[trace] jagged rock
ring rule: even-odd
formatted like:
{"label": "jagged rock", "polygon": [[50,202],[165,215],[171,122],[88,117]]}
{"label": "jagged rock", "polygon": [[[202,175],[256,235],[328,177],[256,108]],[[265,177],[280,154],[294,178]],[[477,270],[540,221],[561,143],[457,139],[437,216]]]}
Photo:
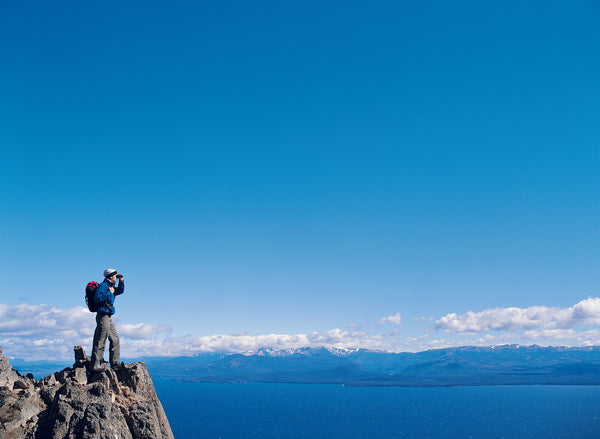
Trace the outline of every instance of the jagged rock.
{"label": "jagged rock", "polygon": [[74,346],[75,362],[72,368],[83,367],[90,359],[90,357],[86,355],[84,348],[80,345]]}
{"label": "jagged rock", "polygon": [[73,368],[67,368],[37,381],[32,377],[22,376],[12,368],[7,358],[2,355],[0,346],[0,439],[173,439],[173,434],[144,362],[125,364],[117,371],[110,369],[95,374],[82,347],[75,347],[75,363]]}
{"label": "jagged rock", "polygon": [[12,367],[9,362],[7,358],[3,356],[0,347],[0,386],[5,386],[11,388],[13,387],[15,381],[16,381],[21,377]]}
{"label": "jagged rock", "polygon": [[13,385],[13,389],[28,389],[29,387],[27,380],[26,380],[19,379],[15,381]]}

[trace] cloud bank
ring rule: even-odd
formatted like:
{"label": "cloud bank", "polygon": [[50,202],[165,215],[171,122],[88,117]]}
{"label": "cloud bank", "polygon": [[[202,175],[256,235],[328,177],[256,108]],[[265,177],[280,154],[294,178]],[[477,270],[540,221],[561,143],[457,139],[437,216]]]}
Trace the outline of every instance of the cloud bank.
{"label": "cloud bank", "polygon": [[[351,325],[346,330],[337,328],[323,332],[314,332],[306,334],[265,334],[253,335],[243,334],[172,337],[170,328],[162,325],[152,325],[145,323],[126,323],[115,320],[121,340],[121,352],[123,357],[133,358],[147,356],[172,356],[191,355],[209,352],[224,352],[243,353],[254,352],[262,348],[285,349],[293,349],[305,347],[321,347],[347,349],[361,348],[388,351],[397,350],[398,341],[394,334],[373,334],[358,330],[358,325]],[[73,357],[72,348],[76,345],[82,345],[90,354],[95,324],[95,320],[86,308],[80,307],[61,309],[48,305],[29,305],[25,304],[12,307],[0,304],[0,344],[6,354],[13,358],[19,358],[31,361],[52,359],[69,360]]]}
{"label": "cloud bank", "polygon": [[[13,357],[29,360],[48,359],[69,359],[73,357],[73,346],[81,344],[90,352],[95,326],[95,320],[87,309],[79,306],[67,309],[60,309],[50,305],[30,305],[24,304],[11,307],[0,303],[0,346]],[[154,338],[158,334],[170,332],[168,327],[143,323],[135,324],[119,323],[118,330],[121,338],[138,342]]]}
{"label": "cloud bank", "polygon": [[[485,346],[508,343],[579,346],[600,345],[600,298],[588,298],[568,308],[537,306],[526,308],[498,308],[461,314],[451,313],[439,318],[422,334],[402,335],[398,328],[386,333],[376,333],[361,329],[354,323],[343,329],[335,328],[328,331],[302,334],[223,334],[175,337],[168,326],[116,321],[121,340],[122,356],[128,358],[151,356],[181,356],[212,352],[251,353],[263,348],[285,350],[309,347],[320,347],[344,349],[368,349],[391,352],[412,352],[456,346]],[[51,360],[72,361],[72,346],[81,344],[90,353],[95,321],[86,308],[80,307],[60,309],[50,305],[20,305],[11,307],[0,303],[0,345],[8,357],[29,360]],[[402,321],[400,312],[383,318],[371,325],[373,329],[384,324],[400,325]]]}
{"label": "cloud bank", "polygon": [[491,331],[511,331],[528,330],[532,331],[562,329],[571,329],[579,325],[587,326],[600,325],[600,298],[588,298],[568,308],[537,306],[526,308],[518,308],[514,307],[489,309],[477,313],[470,311],[461,315],[454,313],[448,314],[435,322],[436,329],[442,329],[459,334],[470,333],[479,333]]}

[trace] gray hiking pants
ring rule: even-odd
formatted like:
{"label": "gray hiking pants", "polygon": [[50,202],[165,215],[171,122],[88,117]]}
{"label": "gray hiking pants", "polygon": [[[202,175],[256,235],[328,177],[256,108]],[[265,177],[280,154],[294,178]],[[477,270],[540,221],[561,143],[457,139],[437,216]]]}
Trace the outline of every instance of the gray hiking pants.
{"label": "gray hiking pants", "polygon": [[109,343],[109,358],[111,366],[119,363],[120,355],[120,340],[115,326],[112,320],[111,316],[97,312],[96,319],[97,325],[94,333],[91,362],[93,367],[99,365],[104,356],[106,340],[108,337]]}

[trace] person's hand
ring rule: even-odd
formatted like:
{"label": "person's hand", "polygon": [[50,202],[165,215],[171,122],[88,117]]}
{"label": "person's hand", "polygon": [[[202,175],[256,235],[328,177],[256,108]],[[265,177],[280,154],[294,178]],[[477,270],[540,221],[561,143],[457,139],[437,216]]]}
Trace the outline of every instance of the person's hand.
{"label": "person's hand", "polygon": [[118,274],[117,277],[118,279],[123,280],[124,278],[125,277],[121,274]]}

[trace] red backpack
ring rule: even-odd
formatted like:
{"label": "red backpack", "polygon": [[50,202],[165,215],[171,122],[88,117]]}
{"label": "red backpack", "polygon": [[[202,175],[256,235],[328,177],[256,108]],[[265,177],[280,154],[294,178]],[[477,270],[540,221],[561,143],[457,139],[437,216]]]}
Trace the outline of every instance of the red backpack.
{"label": "red backpack", "polygon": [[85,289],[85,300],[87,305],[90,312],[97,312],[101,304],[96,303],[94,299],[95,293],[98,287],[98,283],[94,281],[90,281],[87,285]]}

